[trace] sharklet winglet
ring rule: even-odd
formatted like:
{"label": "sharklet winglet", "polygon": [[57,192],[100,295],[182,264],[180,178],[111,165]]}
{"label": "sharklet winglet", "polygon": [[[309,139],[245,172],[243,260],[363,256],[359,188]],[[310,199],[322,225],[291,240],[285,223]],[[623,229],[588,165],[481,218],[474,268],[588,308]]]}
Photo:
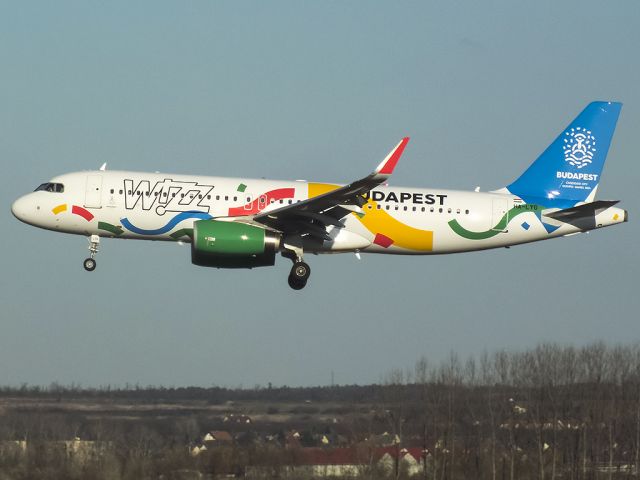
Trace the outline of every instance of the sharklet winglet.
{"label": "sharklet winglet", "polygon": [[409,141],[410,137],[404,137],[396,146],[378,166],[373,173],[376,175],[381,175],[390,176],[393,172],[405,148]]}

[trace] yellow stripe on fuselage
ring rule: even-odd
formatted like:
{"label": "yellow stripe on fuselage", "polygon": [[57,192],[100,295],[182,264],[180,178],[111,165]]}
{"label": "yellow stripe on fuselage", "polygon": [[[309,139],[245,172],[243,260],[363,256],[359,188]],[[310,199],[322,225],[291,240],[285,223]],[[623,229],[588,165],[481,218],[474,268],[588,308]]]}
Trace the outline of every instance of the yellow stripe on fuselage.
{"label": "yellow stripe on fuselage", "polygon": [[[433,250],[433,231],[423,230],[408,226],[393,217],[385,211],[377,208],[377,202],[370,200],[362,207],[364,215],[353,214],[362,224],[362,225],[374,235],[381,234],[393,240],[393,246],[415,251],[420,251],[424,252]],[[324,194],[340,187],[339,186],[330,184],[308,183],[308,192],[309,198]]]}
{"label": "yellow stripe on fuselage", "polygon": [[67,204],[62,204],[57,206],[52,209],[52,212],[56,215],[67,210]]}

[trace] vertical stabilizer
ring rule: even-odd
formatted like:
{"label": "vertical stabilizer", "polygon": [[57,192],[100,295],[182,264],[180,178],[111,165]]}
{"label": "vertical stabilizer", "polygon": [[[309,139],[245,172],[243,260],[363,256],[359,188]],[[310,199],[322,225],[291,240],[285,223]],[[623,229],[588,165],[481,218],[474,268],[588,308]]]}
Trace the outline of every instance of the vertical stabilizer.
{"label": "vertical stabilizer", "polygon": [[593,201],[607,154],[614,132],[622,104],[614,102],[591,102],[520,177],[507,187],[511,193],[520,197],[528,203],[548,204],[555,200],[566,205],[573,205],[579,202]]}

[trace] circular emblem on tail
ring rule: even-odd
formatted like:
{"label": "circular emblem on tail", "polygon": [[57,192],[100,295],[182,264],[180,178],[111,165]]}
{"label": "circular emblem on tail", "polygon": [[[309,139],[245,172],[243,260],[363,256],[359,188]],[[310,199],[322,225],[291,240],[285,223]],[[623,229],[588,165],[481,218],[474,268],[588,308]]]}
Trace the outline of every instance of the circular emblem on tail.
{"label": "circular emblem on tail", "polygon": [[596,150],[596,140],[591,131],[581,127],[575,127],[565,132],[563,151],[564,150],[565,161],[579,169],[584,167],[591,163]]}

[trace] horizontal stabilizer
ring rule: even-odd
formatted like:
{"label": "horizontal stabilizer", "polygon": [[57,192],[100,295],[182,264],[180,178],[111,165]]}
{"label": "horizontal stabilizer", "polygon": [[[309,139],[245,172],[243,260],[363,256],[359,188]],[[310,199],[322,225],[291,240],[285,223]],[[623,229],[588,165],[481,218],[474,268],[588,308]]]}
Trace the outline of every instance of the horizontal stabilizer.
{"label": "horizontal stabilizer", "polygon": [[571,223],[579,219],[592,218],[611,207],[617,204],[620,201],[596,201],[588,203],[579,206],[543,214],[547,217],[567,223]]}

